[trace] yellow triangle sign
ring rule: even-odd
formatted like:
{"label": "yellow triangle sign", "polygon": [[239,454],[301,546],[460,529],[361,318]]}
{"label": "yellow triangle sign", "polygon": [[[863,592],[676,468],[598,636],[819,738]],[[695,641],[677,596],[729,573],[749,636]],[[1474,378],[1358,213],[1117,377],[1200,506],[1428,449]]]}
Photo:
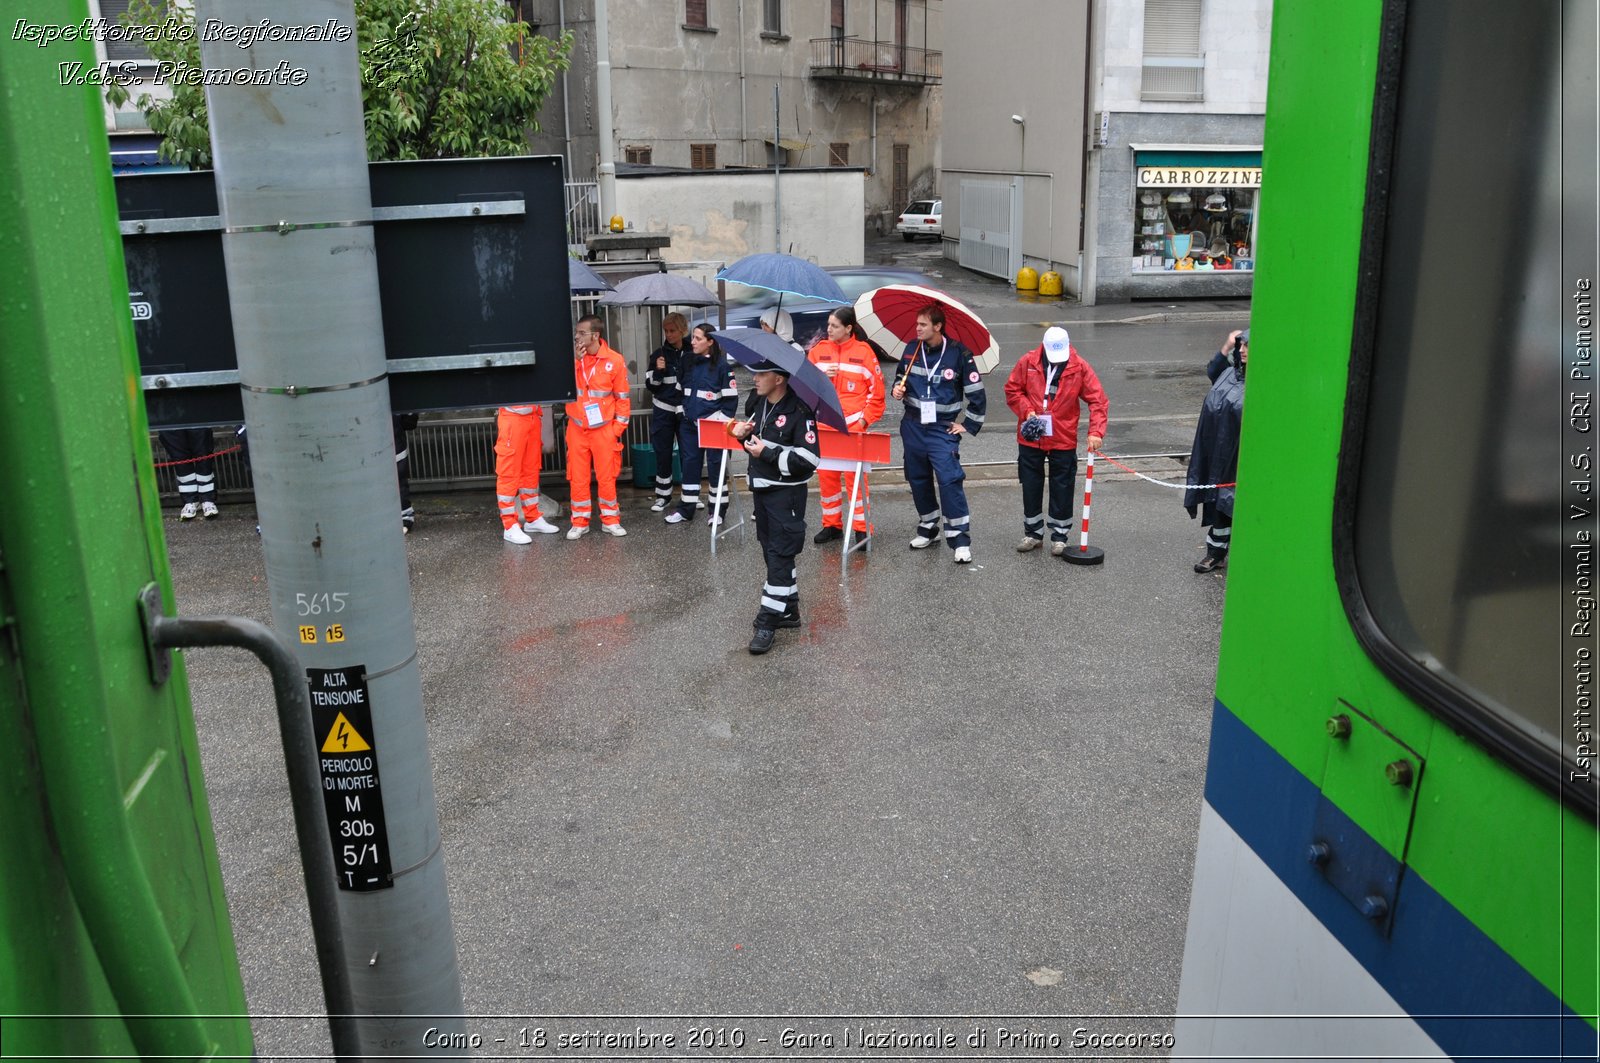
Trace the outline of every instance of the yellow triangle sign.
{"label": "yellow triangle sign", "polygon": [[337,753],[368,751],[372,748],[351,725],[342,712],[337,716],[320,750],[324,753]]}

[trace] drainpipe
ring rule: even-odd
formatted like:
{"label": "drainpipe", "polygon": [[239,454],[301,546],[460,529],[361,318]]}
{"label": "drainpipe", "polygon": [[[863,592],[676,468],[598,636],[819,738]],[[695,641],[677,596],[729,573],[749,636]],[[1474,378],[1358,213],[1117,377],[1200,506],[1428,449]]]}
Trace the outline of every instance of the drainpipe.
{"label": "drainpipe", "polygon": [[780,177],[782,154],[781,133],[780,84],[774,83],[774,181],[775,205],[774,228],[775,241],[774,253],[782,253],[781,232],[781,184]]}
{"label": "drainpipe", "polygon": [[595,0],[595,31],[597,62],[597,100],[599,151],[598,184],[600,199],[600,217],[602,225],[617,213],[616,197],[613,124],[607,0]]}
{"label": "drainpipe", "polygon": [[[1078,279],[1080,305],[1091,306],[1096,304],[1098,242],[1097,236],[1088,219],[1092,213],[1098,221],[1098,200],[1101,166],[1104,148],[1089,146],[1086,138],[1081,186],[1080,225],[1080,263]],[[1085,81],[1085,125],[1090,131],[1090,139],[1099,135],[1092,125],[1095,113],[1102,108],[1103,67],[1104,59],[1102,44],[1096,37],[1095,9],[1102,0],[1095,0],[1089,6],[1086,31],[1088,50]]]}
{"label": "drainpipe", "polygon": [[748,166],[748,131],[746,85],[746,58],[745,7],[744,0],[739,0],[738,7],[740,108],[741,150],[741,166]]}
{"label": "drainpipe", "polygon": [[[572,138],[570,122],[568,72],[565,68],[561,74],[562,109],[564,140],[565,180],[574,181],[572,155]],[[558,0],[558,17],[559,37],[564,37],[566,32],[565,9],[565,0]]]}

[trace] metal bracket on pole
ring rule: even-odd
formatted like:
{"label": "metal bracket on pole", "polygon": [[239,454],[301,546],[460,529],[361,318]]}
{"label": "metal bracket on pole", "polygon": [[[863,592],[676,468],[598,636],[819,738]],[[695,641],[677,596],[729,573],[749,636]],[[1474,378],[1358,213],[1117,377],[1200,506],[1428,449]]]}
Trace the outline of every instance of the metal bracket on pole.
{"label": "metal bracket on pole", "polygon": [[[509,351],[390,359],[386,363],[386,371],[391,374],[498,368],[535,365],[537,361],[536,351],[531,349]],[[140,376],[141,389],[145,391],[179,388],[234,385],[242,383],[240,371],[229,370],[151,374]]]}
{"label": "metal bracket on pole", "polygon": [[233,646],[250,651],[268,667],[272,680],[297,837],[302,857],[310,917],[335,1055],[355,1061],[363,1056],[351,980],[343,959],[343,935],[337,899],[336,871],[327,837],[308,690],[295,656],[271,629],[255,621],[236,617],[177,618],[164,615],[159,588],[152,582],[139,593],[138,604],[149,648],[152,682],[159,685],[170,676],[172,648],[208,646]]}
{"label": "metal bracket on pole", "polygon": [[[377,207],[372,210],[372,223],[454,218],[473,218],[491,216],[519,216],[526,213],[525,202],[520,196],[514,199]],[[224,227],[219,215],[177,218],[146,218],[120,221],[119,232],[125,236],[134,236],[221,231]],[[346,222],[285,222],[268,227],[260,227],[262,231],[278,231],[286,234],[297,230],[321,228],[333,224],[351,224]]]}

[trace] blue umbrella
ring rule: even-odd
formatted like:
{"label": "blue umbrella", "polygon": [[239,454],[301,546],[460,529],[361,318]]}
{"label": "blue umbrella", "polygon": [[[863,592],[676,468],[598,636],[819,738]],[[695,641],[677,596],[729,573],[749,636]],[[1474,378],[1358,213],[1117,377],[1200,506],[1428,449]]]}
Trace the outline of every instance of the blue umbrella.
{"label": "blue umbrella", "polygon": [[717,273],[717,279],[766,289],[781,294],[788,294],[842,304],[849,303],[849,299],[831,275],[815,264],[790,255],[770,253],[748,255]]}
{"label": "blue umbrella", "polygon": [[749,367],[769,362],[779,365],[789,373],[789,386],[801,400],[813,409],[819,421],[842,432],[849,430],[839,398],[831,380],[799,350],[776,335],[759,329],[744,327],[735,327],[713,332],[723,351],[740,364]]}
{"label": "blue umbrella", "polygon": [[710,306],[718,303],[718,297],[703,286],[685,277],[663,272],[657,272],[624,280],[597,302],[601,306]]}
{"label": "blue umbrella", "polygon": [[572,294],[597,293],[614,291],[614,287],[583,261],[568,257],[569,288]]}

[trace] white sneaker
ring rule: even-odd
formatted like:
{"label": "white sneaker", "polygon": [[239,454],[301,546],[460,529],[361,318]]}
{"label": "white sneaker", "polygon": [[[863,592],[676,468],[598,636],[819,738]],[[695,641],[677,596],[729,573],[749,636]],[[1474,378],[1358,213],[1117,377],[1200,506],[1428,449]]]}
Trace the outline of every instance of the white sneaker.
{"label": "white sneaker", "polygon": [[935,543],[935,539],[930,537],[924,536],[919,534],[910,541],[910,548],[918,550],[926,549]]}
{"label": "white sneaker", "polygon": [[576,540],[587,534],[590,526],[573,524],[566,533],[566,539],[571,540]]}
{"label": "white sneaker", "polygon": [[1042,543],[1042,539],[1031,536],[1024,536],[1016,547],[1016,552],[1023,553],[1029,552],[1040,547]]}
{"label": "white sneaker", "polygon": [[680,511],[675,511],[664,517],[664,522],[670,525],[680,524],[685,522],[689,519]]}
{"label": "white sneaker", "polygon": [[627,535],[626,529],[620,524],[603,524],[601,526],[602,531],[616,537],[622,537]]}
{"label": "white sneaker", "polygon": [[713,515],[706,520],[709,527],[719,527],[723,522],[723,518],[719,516]]}
{"label": "white sneaker", "polygon": [[973,560],[970,548],[964,546],[955,548],[954,555],[954,561],[958,564],[970,564]]}
{"label": "white sneaker", "polygon": [[198,504],[194,502],[190,502],[183,505],[180,511],[179,516],[180,521],[189,521],[194,519],[198,516],[199,510]]}
{"label": "white sneaker", "polygon": [[210,501],[201,502],[201,516],[206,520],[215,519],[219,514],[219,510],[216,504]]}
{"label": "white sneaker", "polygon": [[526,531],[547,534],[557,533],[559,529],[541,516],[530,522],[524,522],[523,526]]}
{"label": "white sneaker", "polygon": [[533,541],[518,525],[514,524],[509,527],[505,528],[503,534],[503,539],[508,542],[521,545],[529,544]]}
{"label": "white sneaker", "polygon": [[1052,556],[1061,557],[1067,552],[1068,547],[1065,542],[1058,541],[1052,543],[1051,552]]}
{"label": "white sneaker", "polygon": [[666,509],[670,500],[667,498],[658,497],[651,506],[651,511],[659,513]]}

